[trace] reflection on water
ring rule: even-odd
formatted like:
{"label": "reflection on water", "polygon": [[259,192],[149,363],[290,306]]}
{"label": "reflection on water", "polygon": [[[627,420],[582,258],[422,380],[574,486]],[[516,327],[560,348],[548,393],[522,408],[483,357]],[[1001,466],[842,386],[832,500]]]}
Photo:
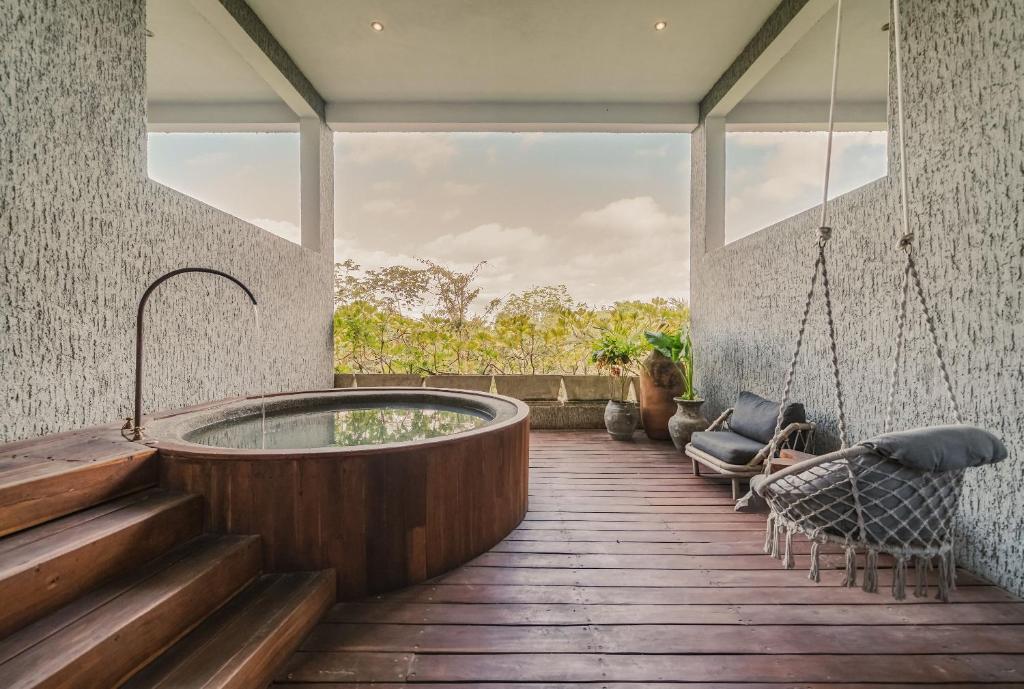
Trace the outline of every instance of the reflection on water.
{"label": "reflection on water", "polygon": [[261,428],[261,417],[257,415],[211,425],[188,434],[186,440],[203,445],[243,449],[293,449],[381,444],[394,442],[420,440],[462,432],[483,426],[489,419],[486,415],[472,410],[434,405],[394,404],[320,409],[307,412],[291,412],[266,415],[265,432]]}

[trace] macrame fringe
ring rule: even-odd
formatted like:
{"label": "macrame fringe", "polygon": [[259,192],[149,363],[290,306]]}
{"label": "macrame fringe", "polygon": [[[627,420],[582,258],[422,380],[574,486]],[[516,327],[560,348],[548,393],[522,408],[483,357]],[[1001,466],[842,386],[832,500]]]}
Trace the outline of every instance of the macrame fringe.
{"label": "macrame fringe", "polygon": [[776,519],[774,513],[767,516],[765,542],[763,548],[763,552],[766,554],[771,554],[771,549],[772,538],[774,531],[774,527]]}
{"label": "macrame fringe", "polygon": [[928,575],[931,568],[931,563],[930,559],[923,556],[916,556],[914,559],[916,574],[916,584],[914,593],[915,597],[923,597],[927,595],[928,589]]}
{"label": "macrame fringe", "polygon": [[785,548],[783,560],[784,569],[792,569],[795,565],[795,561],[792,547],[794,530],[791,528],[787,528],[785,534]]}
{"label": "macrame fringe", "polygon": [[862,588],[865,592],[872,593],[877,592],[878,584],[878,560],[879,554],[876,549],[871,548],[867,550],[865,557],[864,576]]}
{"label": "macrame fringe", "polygon": [[777,519],[773,525],[771,540],[771,545],[770,556],[775,559],[779,559],[781,557],[780,552],[780,533],[781,525]]}
{"label": "macrame fringe", "polygon": [[847,545],[845,549],[845,560],[846,564],[845,577],[842,583],[843,586],[852,587],[856,585],[857,560],[855,547],[852,545]]}
{"label": "macrame fringe", "polygon": [[811,561],[808,577],[811,580],[815,582],[820,582],[820,551],[821,543],[816,540],[812,542],[810,555]]}
{"label": "macrame fringe", "polygon": [[906,596],[907,560],[906,554],[899,554],[895,556],[895,561],[893,569],[892,595],[895,600],[904,600]]}
{"label": "macrame fringe", "polygon": [[955,568],[953,560],[952,553],[948,552],[939,556],[938,571],[938,591],[937,598],[943,602],[948,602],[951,592],[955,587]]}

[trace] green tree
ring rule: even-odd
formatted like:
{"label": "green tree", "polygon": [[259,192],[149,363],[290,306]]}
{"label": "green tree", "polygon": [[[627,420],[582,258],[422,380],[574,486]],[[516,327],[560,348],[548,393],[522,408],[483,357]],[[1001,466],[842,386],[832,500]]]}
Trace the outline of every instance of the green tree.
{"label": "green tree", "polygon": [[338,372],[485,373],[530,373],[587,374],[598,369],[591,356],[596,341],[607,335],[632,342],[645,331],[677,332],[689,319],[688,307],[682,300],[664,299],[621,301],[607,307],[594,308],[575,300],[564,285],[539,285],[478,306],[480,292],[476,282],[482,263],[463,273],[429,260],[421,263],[426,267],[390,266],[365,271],[350,260],[336,265],[335,360]]}

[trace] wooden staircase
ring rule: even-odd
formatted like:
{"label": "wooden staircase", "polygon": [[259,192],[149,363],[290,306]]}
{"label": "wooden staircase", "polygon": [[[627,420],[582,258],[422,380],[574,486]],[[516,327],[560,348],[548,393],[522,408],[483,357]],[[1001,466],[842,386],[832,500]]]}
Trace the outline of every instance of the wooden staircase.
{"label": "wooden staircase", "polygon": [[120,455],[103,444],[104,458],[63,467],[55,460],[38,461],[48,451],[0,456],[0,530],[9,535],[0,539],[0,686],[4,689],[72,689],[153,688],[256,689],[264,687],[334,599],[334,572],[263,574],[259,537],[202,534],[202,501],[197,497],[155,489],[152,453],[122,446]]}

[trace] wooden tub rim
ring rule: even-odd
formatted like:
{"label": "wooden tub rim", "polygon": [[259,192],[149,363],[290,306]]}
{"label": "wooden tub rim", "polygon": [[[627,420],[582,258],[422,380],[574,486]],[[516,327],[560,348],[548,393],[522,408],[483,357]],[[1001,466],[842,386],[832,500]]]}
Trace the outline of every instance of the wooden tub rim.
{"label": "wooden tub rim", "polygon": [[185,440],[184,435],[206,425],[235,417],[224,415],[233,411],[251,410],[262,399],[257,395],[231,398],[165,414],[151,422],[145,444],[181,459],[240,461],[293,459],[300,456],[323,459],[342,459],[381,455],[394,455],[425,447],[439,448],[460,443],[528,422],[530,410],[526,403],[503,395],[447,388],[395,387],[367,387],[363,388],[334,388],[319,390],[275,393],[266,395],[267,405],[284,397],[296,400],[333,397],[388,397],[425,398],[438,397],[449,400],[472,401],[486,407],[504,406],[504,412],[478,428],[428,439],[341,447],[262,449],[231,448],[203,445]]}

